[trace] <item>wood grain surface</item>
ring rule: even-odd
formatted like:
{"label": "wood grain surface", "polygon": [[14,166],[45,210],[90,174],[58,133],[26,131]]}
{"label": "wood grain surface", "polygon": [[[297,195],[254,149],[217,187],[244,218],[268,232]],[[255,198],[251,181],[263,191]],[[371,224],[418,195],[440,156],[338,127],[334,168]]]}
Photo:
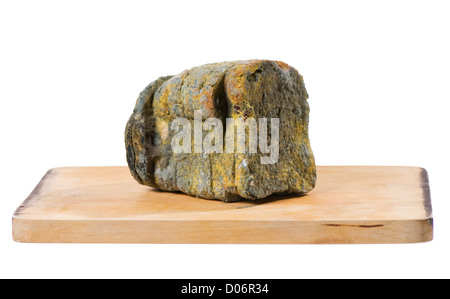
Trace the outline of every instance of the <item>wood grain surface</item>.
{"label": "wood grain surface", "polygon": [[427,172],[424,168],[403,166],[317,166],[318,181],[315,189],[305,196],[272,196],[263,200],[229,203],[192,197],[181,193],[162,192],[139,184],[132,178],[127,167],[113,167],[71,167],[55,168],[48,171],[30,195],[17,209],[12,218],[13,240],[20,242],[66,243],[233,243],[256,244],[328,244],[377,243],[409,243],[430,241],[433,237],[432,211]]}

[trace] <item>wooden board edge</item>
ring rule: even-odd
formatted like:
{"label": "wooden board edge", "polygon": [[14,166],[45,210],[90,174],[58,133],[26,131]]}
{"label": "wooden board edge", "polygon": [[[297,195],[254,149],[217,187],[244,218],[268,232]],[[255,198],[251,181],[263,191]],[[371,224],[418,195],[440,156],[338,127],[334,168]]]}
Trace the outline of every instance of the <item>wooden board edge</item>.
{"label": "wooden board edge", "polygon": [[429,178],[428,173],[426,169],[421,167],[417,167],[420,169],[420,174],[421,182],[420,186],[422,189],[423,203],[424,207],[427,217],[432,219],[432,209],[431,196]]}
{"label": "wooden board edge", "polygon": [[18,206],[13,214],[13,217],[16,216],[20,215],[22,211],[26,209],[28,206],[32,205],[33,200],[40,192],[40,191],[50,176],[55,172],[56,168],[51,168],[46,172],[35,187],[28,196],[21,204],[22,205]]}
{"label": "wooden board edge", "polygon": [[315,221],[171,221],[109,220],[70,221],[63,220],[32,220],[14,216],[13,221],[13,241],[27,243],[137,243],[158,244],[378,244],[419,243],[428,242],[433,239],[433,218],[404,220],[364,221],[335,221],[331,222]]}

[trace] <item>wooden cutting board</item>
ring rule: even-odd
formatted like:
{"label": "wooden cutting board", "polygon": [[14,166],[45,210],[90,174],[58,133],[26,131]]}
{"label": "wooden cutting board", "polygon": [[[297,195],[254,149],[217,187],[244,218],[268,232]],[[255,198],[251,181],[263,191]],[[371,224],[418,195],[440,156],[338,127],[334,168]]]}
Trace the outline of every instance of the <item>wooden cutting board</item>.
{"label": "wooden cutting board", "polygon": [[316,188],[305,196],[273,196],[262,200],[229,203],[192,197],[181,193],[163,192],[138,184],[131,176],[127,167],[73,167],[55,168],[48,171],[32,193],[14,213],[12,225],[13,239],[18,242],[69,243],[232,243],[261,244],[406,243],[430,241],[433,237],[433,220],[427,172],[420,167],[374,166],[318,166],[317,171],[318,178]]}

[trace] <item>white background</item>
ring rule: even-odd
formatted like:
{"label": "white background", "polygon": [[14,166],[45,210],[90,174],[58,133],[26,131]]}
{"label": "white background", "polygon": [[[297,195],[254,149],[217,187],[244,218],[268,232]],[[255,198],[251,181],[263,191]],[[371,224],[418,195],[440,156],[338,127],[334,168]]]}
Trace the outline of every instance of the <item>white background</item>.
{"label": "white background", "polygon": [[[186,1],[0,1],[0,141],[0,277],[5,278],[449,278],[450,260],[449,136],[450,3],[446,1]],[[163,75],[172,75],[200,64],[239,59],[270,59],[283,61],[297,68],[303,76],[310,98],[310,137],[317,165],[403,165],[425,167],[429,172],[435,229],[434,241],[417,244],[355,245],[225,245],[105,244],[30,244],[13,242],[11,235],[11,216],[49,168],[64,166],[126,165],[123,137],[124,128],[139,93],[149,82]]]}

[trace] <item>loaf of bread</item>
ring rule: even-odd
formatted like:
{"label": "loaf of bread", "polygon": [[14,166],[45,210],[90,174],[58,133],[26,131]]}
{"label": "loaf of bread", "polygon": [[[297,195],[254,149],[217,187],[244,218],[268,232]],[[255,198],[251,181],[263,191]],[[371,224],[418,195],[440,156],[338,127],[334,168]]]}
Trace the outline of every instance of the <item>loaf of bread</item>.
{"label": "loaf of bread", "polygon": [[252,200],[261,199],[273,194],[307,193],[314,188],[316,180],[316,167],[308,135],[309,110],[308,97],[302,77],[297,70],[283,62],[266,60],[249,60],[207,64],[184,71],[177,75],[161,77],[151,83],[140,93],[133,112],[126,125],[125,140],[128,166],[134,178],[141,184],[167,191],[179,191],[194,196],[225,201]]}

